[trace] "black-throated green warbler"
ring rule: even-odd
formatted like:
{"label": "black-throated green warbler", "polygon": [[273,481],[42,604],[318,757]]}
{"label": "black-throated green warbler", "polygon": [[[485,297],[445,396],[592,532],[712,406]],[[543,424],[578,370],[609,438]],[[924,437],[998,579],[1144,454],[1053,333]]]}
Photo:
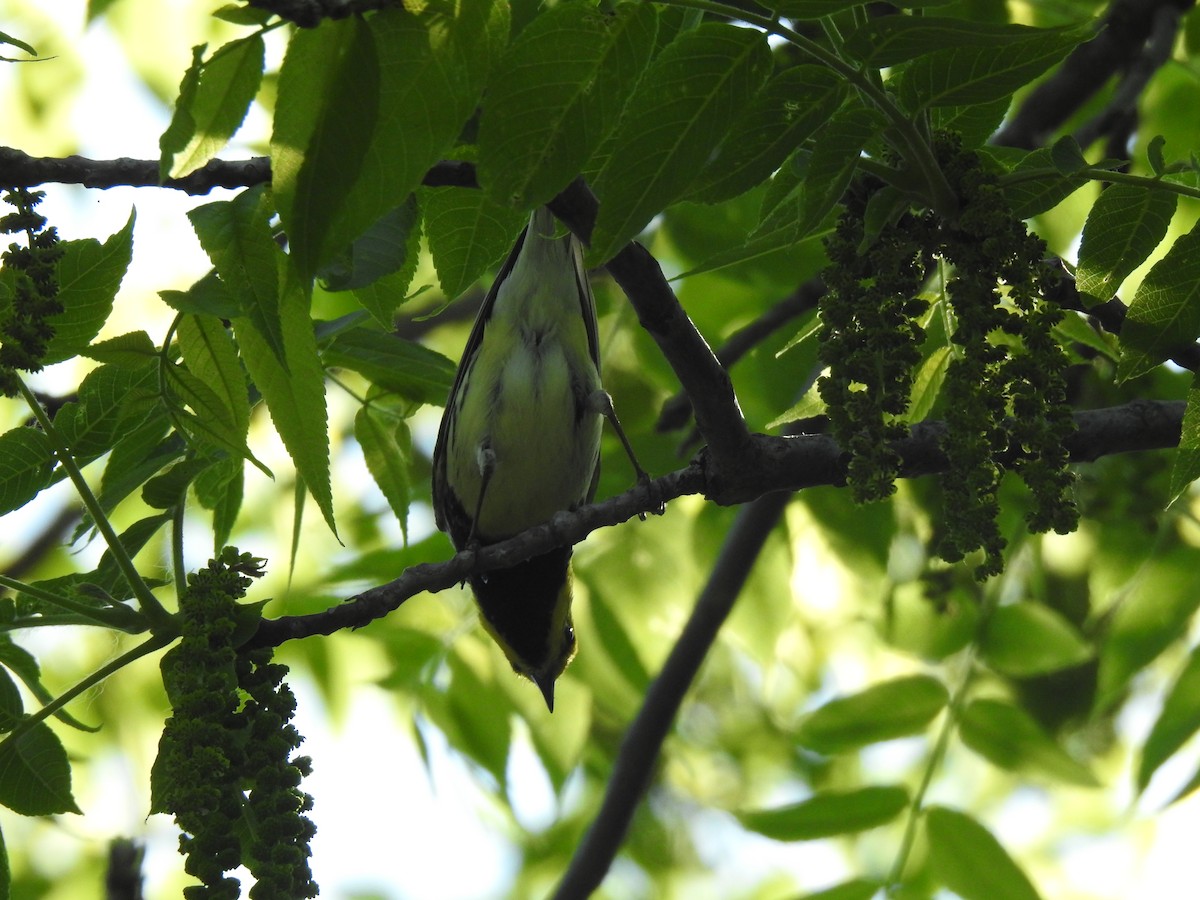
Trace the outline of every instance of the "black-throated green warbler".
{"label": "black-throated green warbler", "polygon": [[[598,481],[602,416],[609,417],[629,450],[601,384],[595,307],[578,240],[570,233],[556,238],[554,216],[544,207],[535,211],[497,276],[475,320],[446,405],[433,456],[433,500],[438,527],[447,532],[458,549],[498,542],[551,519],[555,513],[591,502]],[[485,626],[517,672],[535,682],[552,712],[555,682],[575,653],[570,562],[572,550],[568,545],[507,568],[469,578]],[[633,460],[640,478],[647,477]]]}

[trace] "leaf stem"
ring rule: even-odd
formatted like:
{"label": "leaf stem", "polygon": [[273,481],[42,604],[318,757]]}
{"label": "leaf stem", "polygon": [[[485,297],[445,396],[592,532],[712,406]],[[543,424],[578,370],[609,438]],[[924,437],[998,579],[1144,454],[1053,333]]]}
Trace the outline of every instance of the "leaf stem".
{"label": "leaf stem", "polygon": [[0,742],[0,750],[10,742],[18,739],[36,724],[44,721],[61,710],[67,703],[127,665],[142,657],[165,647],[174,640],[174,635],[154,634],[145,641],[101,667],[21,721]]}
{"label": "leaf stem", "polygon": [[923,810],[924,800],[934,776],[946,754],[951,736],[956,726],[974,674],[975,645],[971,644],[967,649],[965,660],[965,672],[953,694],[935,744],[924,770],[920,783],[909,809],[904,831],[894,864],[885,884],[885,896],[891,897],[901,884],[903,873],[916,838],[917,830]]}
{"label": "leaf stem", "polygon": [[139,612],[121,603],[110,603],[107,608],[89,606],[73,599],[0,574],[0,586],[36,599],[75,614],[88,620],[82,624],[101,625],[134,632],[146,629]]}
{"label": "leaf stem", "polygon": [[176,629],[173,617],[162,605],[141,577],[108,519],[101,505],[84,478],[67,445],[38,400],[22,379],[18,378],[17,383],[19,390],[50,441],[61,464],[71,480],[80,498],[104,540],[115,561],[128,583],[151,627],[173,635]]}
{"label": "leaf stem", "polygon": [[[1200,199],[1200,187],[1195,187],[1161,178],[1138,175],[1117,171],[1095,166],[1088,166],[1070,174],[1082,176],[1096,181],[1125,184],[1144,187],[1151,190],[1163,190],[1195,199]],[[999,178],[999,183],[1002,188],[1050,176],[1064,176],[1060,170],[1052,166],[1016,170]]]}

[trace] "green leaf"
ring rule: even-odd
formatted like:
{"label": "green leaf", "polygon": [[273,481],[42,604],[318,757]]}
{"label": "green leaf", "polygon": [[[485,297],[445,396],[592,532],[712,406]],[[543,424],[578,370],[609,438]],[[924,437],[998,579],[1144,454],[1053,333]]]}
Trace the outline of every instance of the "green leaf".
{"label": "green leaf", "polygon": [[862,879],[854,879],[817,892],[803,895],[799,900],[872,900],[881,888],[879,883]]}
{"label": "green leaf", "polygon": [[451,361],[419,344],[391,335],[365,328],[352,328],[338,334],[322,351],[325,365],[355,370],[374,383],[411,399],[440,406],[445,402],[452,384],[456,367]]}
{"label": "green leaf", "polygon": [[102,510],[109,511],[156,473],[182,456],[187,447],[178,432],[167,436],[170,420],[165,406],[159,403],[137,425],[127,429],[115,444],[106,464],[98,497]]}
{"label": "green leaf", "polygon": [[239,302],[240,298],[223,284],[215,271],[211,271],[191,286],[187,291],[165,290],[159,292],[159,298],[177,311],[197,315],[212,315],[220,319],[229,319],[246,313]]}
{"label": "green leaf", "polygon": [[1115,337],[1092,326],[1084,315],[1076,311],[1066,310],[1062,319],[1054,328],[1055,337],[1065,346],[1075,343],[1091,348],[1114,362],[1118,358],[1119,350]]}
{"label": "green leaf", "polygon": [[[15,728],[23,718],[24,706],[20,692],[7,667],[0,667],[0,731],[6,734]],[[36,672],[36,662],[30,657],[33,668]],[[9,641],[8,648],[15,648],[14,644]]]}
{"label": "green leaf", "polygon": [[424,191],[425,231],[429,247],[443,292],[447,298],[454,299],[474,283],[487,268],[507,254],[528,217],[528,213],[501,206],[481,191],[466,191],[456,188],[436,188]]}
{"label": "green leaf", "polygon": [[1050,149],[1051,160],[1060,173],[1067,175],[1073,175],[1088,167],[1088,163],[1074,137],[1070,135],[1065,135],[1054,142]]}
{"label": "green leaf", "polygon": [[196,100],[207,43],[193,46],[191,61],[181,80],[171,120],[159,140],[160,155],[159,162],[159,178],[162,182],[168,177],[173,155],[190,141],[196,132],[196,124],[191,112]]}
{"label": "green leaf", "polygon": [[964,900],[1040,900],[1038,893],[1028,878],[991,833],[974,819],[966,814],[942,807],[932,807],[925,812],[924,821],[933,872],[940,882]]}
{"label": "green leaf", "polygon": [[1123,381],[1145,374],[1167,359],[1173,350],[1196,340],[1200,335],[1200,223],[1178,238],[1164,257],[1151,268],[1140,285],[1130,306],[1121,331],[1122,356],[1118,368],[1118,379]]}
{"label": "green leaf", "polygon": [[855,790],[822,792],[805,801],[779,808],[738,813],[737,817],[746,828],[769,838],[782,841],[804,841],[860,832],[886,824],[902,812],[910,802],[907,789],[897,786],[875,786]]}
{"label": "green leaf", "polygon": [[649,60],[657,29],[657,11],[651,4],[622,3],[609,15],[587,4],[563,3],[539,14],[520,34],[491,75],[479,131],[478,180],[494,202],[526,210],[551,200],[578,174],[615,125],[625,101]]}
{"label": "green leaf", "polygon": [[845,81],[824,66],[802,65],[782,71],[771,79],[737,118],[725,139],[688,190],[688,199],[711,203],[734,197],[763,181],[776,171],[793,150],[828,121],[842,103],[847,91]]}
{"label": "green leaf", "polygon": [[[866,0],[773,0],[769,7],[781,15],[798,19],[815,19],[866,5]],[[902,0],[892,5],[906,9],[918,9],[946,5],[952,0]]]}
{"label": "green leaf", "polygon": [[650,681],[651,677],[621,621],[599,591],[593,591],[589,598],[589,607],[592,619],[596,627],[596,635],[612,663],[633,688],[640,694],[644,692]]}
{"label": "green leaf", "polygon": [[1088,179],[1081,175],[1063,176],[1054,165],[1048,148],[1041,148],[1026,155],[1009,174],[1001,179],[1003,196],[1018,218],[1027,219],[1052,209],[1086,183]]}
{"label": "green leaf", "polygon": [[126,225],[102,244],[92,239],[62,242],[64,253],[57,266],[60,288],[59,299],[65,309],[48,320],[55,334],[48,344],[42,363],[48,365],[69,359],[81,353],[98,333],[112,312],[113,302],[132,258],[133,232],[136,215],[132,210]]}
{"label": "green leaf", "polygon": [[1165,137],[1161,134],[1153,137],[1150,142],[1147,148],[1147,159],[1152,171],[1156,178],[1162,176],[1165,172],[1166,166],[1163,154],[1163,148],[1165,144]]}
{"label": "green leaf", "polygon": [[147,480],[142,488],[141,495],[143,502],[152,509],[171,510],[183,503],[188,488],[199,473],[211,465],[209,460],[194,456],[179,461],[163,472]]}
{"label": "green leaf", "polygon": [[959,135],[964,149],[977,148],[985,144],[1001,125],[1012,101],[1008,95],[988,103],[954,106],[939,107],[930,111],[931,126],[936,130],[953,131]]}
{"label": "green leaf", "polygon": [[135,331],[123,334],[89,346],[81,355],[105,364],[111,364],[129,368],[138,368],[157,358],[158,350],[146,331]]}
{"label": "green leaf", "polygon": [[368,470],[397,518],[406,541],[408,513],[411,502],[411,481],[409,476],[412,460],[412,445],[411,434],[406,420],[398,411],[379,407],[384,398],[375,398],[360,408],[355,418],[355,436],[363,452]]}
{"label": "green leaf", "polygon": [[[31,653],[18,645],[7,636],[3,636],[0,640],[0,663],[19,678],[32,695],[42,704],[50,703],[54,696],[41,681],[40,670],[37,661]],[[57,719],[77,729],[94,733],[100,729],[96,727],[85,726],[63,709],[54,714]]]}
{"label": "green leaf", "polygon": [[849,35],[844,44],[845,51],[876,68],[890,67],[951,47],[992,47],[1021,42],[1048,32],[1027,26],[974,21],[964,19],[928,16],[920,17],[893,15],[872,18]]}
{"label": "green leaf", "polygon": [[910,62],[899,77],[899,94],[912,109],[985,103],[1006,97],[1038,76],[1065,57],[1085,36],[1083,30],[1061,31],[1035,30],[1028,38],[977,45],[956,43]]}
{"label": "green leaf", "polygon": [[150,360],[135,370],[113,365],[102,366],[88,374],[80,386],[77,401],[66,403],[55,417],[55,424],[78,464],[85,464],[109,451],[130,425],[130,412],[137,416],[145,407],[147,401],[152,399],[157,389],[156,366]]}
{"label": "green leaf", "polygon": [[0,668],[0,734],[8,734],[20,722],[24,712],[24,706],[21,695],[16,683],[5,668]]}
{"label": "green leaf", "polygon": [[796,736],[798,743],[824,754],[835,754],[870,744],[918,733],[943,709],[948,701],[948,694],[941,682],[929,676],[915,675],[891,680],[871,687],[857,694],[836,699],[815,710],[801,725]]}
{"label": "green leaf", "polygon": [[[451,653],[447,660],[452,682],[443,695],[445,707],[439,722],[452,746],[472,759],[486,770],[503,787],[506,783],[508,752],[512,736],[510,716],[506,712],[512,706],[493,681],[485,681],[456,653]],[[511,672],[501,672],[502,677],[513,677]]]}
{"label": "green leaf", "polygon": [[246,318],[258,333],[277,362],[284,366],[286,359],[279,306],[279,250],[269,228],[270,207],[264,189],[251,187],[230,201],[218,201],[192,209],[188,216],[204,250],[212,261],[225,289],[236,295],[237,314]]}
{"label": "green leaf", "polygon": [[34,428],[21,426],[0,435],[0,515],[21,508],[51,483],[55,460],[49,441],[44,433]]}
{"label": "green leaf", "polygon": [[1124,279],[1146,259],[1165,237],[1176,208],[1178,194],[1134,185],[1114,184],[1105,189],[1092,207],[1084,226],[1079,250],[1076,282],[1079,290],[1102,302],[1114,296]]}
{"label": "green leaf", "polygon": [[489,69],[509,31],[507,5],[494,0],[461,4],[429,2],[418,16],[397,5],[380,11],[357,24],[325,22],[318,28],[299,31],[292,40],[280,76],[280,93],[272,142],[273,186],[279,211],[292,242],[301,273],[312,273],[401,202],[419,185],[429,167],[446,154],[475,108]]}
{"label": "green leaf", "polygon": [[1177,500],[1200,475],[1200,376],[1194,376],[1187,395],[1187,403],[1182,423],[1180,440],[1174,456],[1170,490],[1171,502]]}
{"label": "green leaf", "polygon": [[60,741],[44,723],[37,723],[16,737],[6,737],[0,744],[0,804],[20,814],[30,816],[43,816],[69,812],[81,813],[72,795],[70,766],[67,755]]}
{"label": "green leaf", "polygon": [[1086,787],[1098,787],[1099,783],[1091,771],[1071,756],[1048,736],[1028,713],[1013,705],[992,699],[979,699],[970,703],[962,712],[958,723],[960,736],[968,747],[994,764],[1006,770],[1038,773],[1071,784]]}
{"label": "green leaf", "polygon": [[1028,677],[1061,670],[1084,662],[1093,657],[1093,650],[1071,624],[1049,607],[1035,602],[1024,602],[998,608],[988,621],[979,643],[983,659],[996,670],[1012,677]]}
{"label": "green leaf", "polygon": [[950,345],[936,348],[921,365],[916,374],[911,392],[910,404],[904,419],[910,423],[921,422],[930,415],[936,402],[945,379],[953,354]]}
{"label": "green leaf", "polygon": [[308,291],[289,267],[279,304],[285,364],[280,363],[252,321],[247,318],[235,319],[233,324],[244,362],[270,413],[272,421],[296,467],[297,472],[318,505],[331,531],[336,535],[331,489],[327,413],[323,369],[319,358],[309,310],[311,303]]}
{"label": "green leaf", "polygon": [[[335,292],[362,288],[385,276],[399,272],[407,272],[407,277],[399,291],[400,296],[392,310],[404,296],[404,291],[416,268],[421,232],[420,212],[415,196],[409,196],[403,203],[389,211],[317,274],[325,290]],[[392,327],[390,311],[382,323],[387,327]]]}
{"label": "green leaf", "polygon": [[317,28],[297,30],[291,40],[280,72],[278,97],[271,148],[274,197],[298,269],[306,278],[356,234],[329,234],[361,171],[374,135],[380,103],[380,55],[370,27],[359,17],[323,21]]}
{"label": "green leaf", "polygon": [[244,467],[241,457],[230,457],[213,464],[198,475],[194,484],[196,496],[203,507],[213,512],[214,554],[218,554],[228,541],[242,504],[244,491]]}
{"label": "green leaf", "polygon": [[594,264],[607,260],[646,225],[655,214],[681,195],[721,141],[738,112],[749,103],[770,72],[771,58],[765,38],[758,32],[720,23],[707,23],[678,37],[653,61],[631,98],[613,137],[611,151],[593,186],[600,203],[589,261]]}
{"label": "green leaf", "polygon": [[[852,105],[836,113],[821,130],[821,137],[812,153],[804,180],[802,200],[799,209],[799,227],[806,234],[821,223],[839,201],[857,168],[863,150],[869,141],[883,126],[882,117],[872,109],[858,105]],[[769,226],[765,221],[760,231]]]}
{"label": "green leaf", "polygon": [[39,55],[33,46],[5,32],[0,32],[0,43],[15,46],[35,57]]}
{"label": "green leaf", "polygon": [[241,125],[261,83],[264,64],[264,41],[258,32],[222,45],[204,64],[194,85],[188,83],[187,75],[171,123],[160,142],[161,153],[160,170],[166,177],[180,178],[198,169],[215,157]]}
{"label": "green leaf", "polygon": [[1200,647],[1195,647],[1189,655],[1186,663],[1167,693],[1160,712],[1142,748],[1136,776],[1137,790],[1144,791],[1157,769],[1182,747],[1200,728]]}
{"label": "green leaf", "polygon": [[1195,573],[1200,570],[1200,551],[1188,546],[1179,546],[1150,558],[1125,588],[1101,647],[1096,709],[1106,708],[1114,702],[1131,677],[1152,661],[1168,646],[1186,634],[1187,625],[1200,603],[1200,593],[1194,589]]}
{"label": "green leaf", "polygon": [[234,434],[238,435],[239,443],[244,444],[248,430],[250,415],[249,399],[245,375],[231,335],[219,319],[212,316],[187,315],[180,318],[177,329],[180,350],[188,371],[211,389],[224,409],[228,411]]}
{"label": "green leaf", "polygon": [[[218,391],[183,367],[166,363],[161,370],[166,391],[165,398],[177,427],[202,444],[208,443],[230,454],[246,458],[269,476],[271,471],[253,456],[246,443],[246,428],[236,420],[236,414]],[[189,407],[191,412],[182,409],[182,405]]]}
{"label": "green leaf", "polygon": [[[395,312],[401,304],[410,298],[407,292],[417,269],[422,235],[422,221],[416,195],[411,195],[402,205],[384,217],[395,229],[394,239],[404,245],[393,252],[404,257],[399,268],[366,284],[353,288],[354,296],[382,327],[389,329],[393,328]],[[357,253],[355,249],[378,233],[376,227],[384,227],[379,222],[351,247],[351,282],[355,282],[381,266],[376,264],[376,254]],[[400,220],[407,220],[409,210],[415,218],[406,227]]]}

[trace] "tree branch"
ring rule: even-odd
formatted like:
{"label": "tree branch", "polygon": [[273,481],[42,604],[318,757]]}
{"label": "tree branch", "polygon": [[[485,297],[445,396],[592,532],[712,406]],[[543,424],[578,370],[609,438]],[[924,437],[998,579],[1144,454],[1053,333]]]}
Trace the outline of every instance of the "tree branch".
{"label": "tree branch", "polygon": [[[708,446],[708,451],[720,467],[726,467],[745,454],[750,441],[750,432],[742,414],[729,376],[680,304],[655,258],[637,241],[628,244],[605,264],[609,272],[628,297],[638,316],[639,323],[656,342],[679,379],[693,406],[697,425]],[[548,206],[585,244],[589,242],[598,207],[596,199],[581,178],[577,178]]]}
{"label": "tree branch", "polygon": [[[785,325],[815,308],[826,289],[823,281],[819,276],[811,278],[782,300],[771,307],[760,317],[732,334],[726,342],[715,351],[715,357],[724,368],[730,369],[748,353]],[[691,416],[692,408],[688,395],[680,393],[672,397],[663,404],[656,427],[659,432],[670,432],[683,427]]]}
{"label": "tree branch", "polygon": [[1076,47],[1058,69],[1027,96],[1021,107],[994,139],[996,145],[1033,149],[1039,146],[1117,72],[1128,67],[1141,55],[1154,27],[1159,10],[1169,8],[1183,12],[1192,7],[1196,0],[1114,0],[1093,39]]}
{"label": "tree branch", "polygon": [[[269,182],[271,178],[270,161],[266,156],[241,160],[214,160],[184,177],[159,182],[159,160],[123,158],[108,160],[96,160],[80,156],[54,157],[34,157],[12,147],[0,147],[0,185],[7,187],[35,187],[46,183],[76,184],[95,189],[106,189],[120,186],[169,188],[193,195],[205,195],[215,188],[236,189]],[[441,161],[429,169],[422,182],[429,187],[453,186],[478,187],[473,164],[456,161]]]}
{"label": "tree branch", "polygon": [[[726,505],[749,502],[765,495],[824,485],[843,485],[845,478],[845,459],[839,446],[827,435],[774,436],[755,434],[749,436],[743,455],[732,461],[733,473],[717,471],[705,451],[688,467],[655,479],[649,491],[641,485],[601,503],[558,514],[553,520],[500,543],[460,553],[444,563],[425,563],[408,568],[398,579],[349,598],[346,602],[323,612],[263,621],[246,647],[277,646],[285,641],[362,627],[390,612],[421,591],[437,592],[464,581],[468,575],[508,567],[558,546],[577,543],[598,528],[615,525],[656,509],[658,497],[664,502],[692,493]],[[1067,444],[1073,462],[1086,462],[1117,453],[1169,448],[1178,444],[1185,403],[1181,401],[1136,401],[1125,406],[1074,413],[1077,430]],[[913,426],[911,437],[896,444],[902,460],[901,475],[912,478],[944,471],[948,464],[940,445],[946,429],[942,422],[924,422]],[[1013,449],[999,455],[1000,465],[1011,465],[1019,454]]]}
{"label": "tree branch", "polygon": [[639,712],[622,741],[600,810],[576,852],[554,896],[557,900],[572,900],[589,897],[603,880],[620,847],[634,813],[650,783],[655,763],[685,696],[718,633],[727,618],[767,538],[779,520],[792,495],[778,492],[762,496],[740,511],[727,536],[708,581],[658,677],[651,683]]}

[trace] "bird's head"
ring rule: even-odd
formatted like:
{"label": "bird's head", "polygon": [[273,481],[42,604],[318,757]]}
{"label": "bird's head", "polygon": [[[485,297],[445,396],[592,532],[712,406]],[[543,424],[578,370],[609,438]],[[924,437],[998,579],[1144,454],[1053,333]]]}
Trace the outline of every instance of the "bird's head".
{"label": "bird's head", "polygon": [[553,711],[555,683],[575,654],[576,642],[571,612],[572,582],[570,567],[571,549],[559,548],[512,567],[473,577],[471,582],[484,626],[504,652],[514,671],[534,682],[541,691],[549,709]]}

